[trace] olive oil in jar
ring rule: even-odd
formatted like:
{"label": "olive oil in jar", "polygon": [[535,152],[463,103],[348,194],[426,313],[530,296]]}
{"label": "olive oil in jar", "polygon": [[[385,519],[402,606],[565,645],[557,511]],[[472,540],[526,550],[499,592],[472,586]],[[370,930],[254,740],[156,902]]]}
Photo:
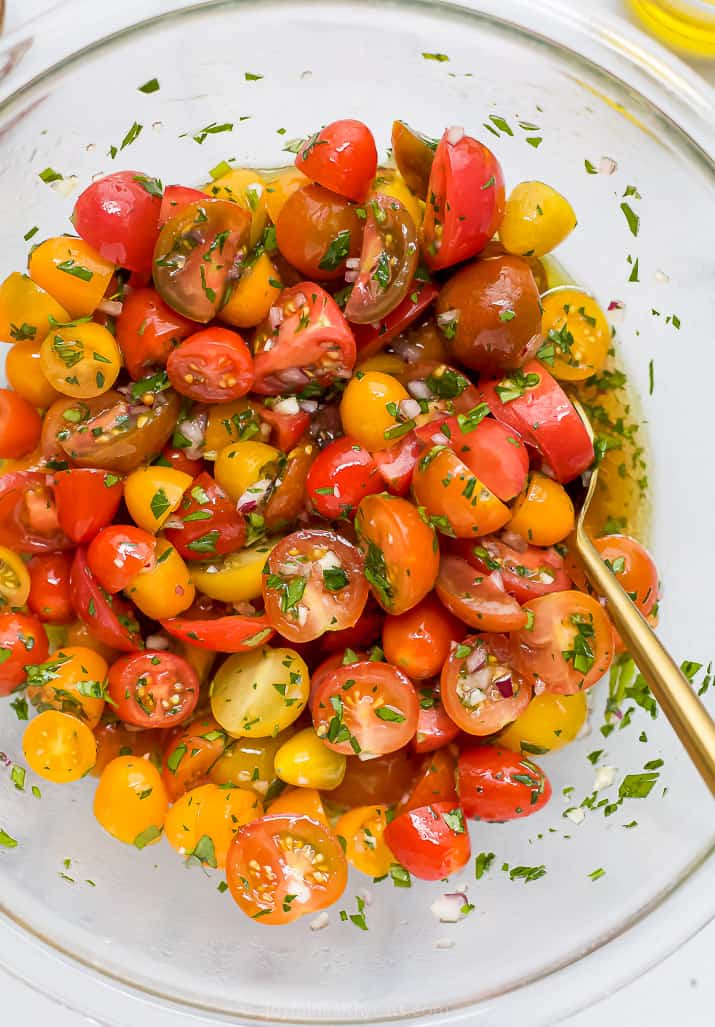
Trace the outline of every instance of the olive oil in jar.
{"label": "olive oil in jar", "polygon": [[715,0],[629,0],[629,6],[639,19],[645,29],[667,46],[693,57],[715,59]]}

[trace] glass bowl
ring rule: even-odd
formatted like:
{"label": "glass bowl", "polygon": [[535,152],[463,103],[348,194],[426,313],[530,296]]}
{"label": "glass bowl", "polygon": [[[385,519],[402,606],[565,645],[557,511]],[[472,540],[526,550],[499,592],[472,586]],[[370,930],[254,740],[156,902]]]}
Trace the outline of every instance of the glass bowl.
{"label": "glass bowl", "polygon": [[[282,145],[337,117],[356,116],[370,123],[384,152],[396,115],[436,136],[446,124],[461,124],[495,148],[509,182],[542,178],[570,197],[581,223],[558,256],[604,303],[623,301],[619,334],[625,365],[642,398],[651,450],[652,544],[663,578],[662,635],[677,657],[707,662],[712,629],[709,582],[715,573],[711,526],[715,480],[707,471],[711,433],[715,256],[712,240],[715,105],[706,84],[618,20],[596,22],[549,0],[486,0],[462,4],[272,0],[183,4],[177,0],[135,0],[109,5],[88,0],[61,5],[3,43],[0,53],[4,273],[25,266],[27,230],[39,225],[39,238],[67,230],[74,188],[114,168],[135,167],[167,181],[198,182],[223,158],[266,167],[288,161]],[[6,969],[67,1005],[113,1025],[150,1022],[153,1027],[211,1021],[290,1023],[414,1022],[546,1023],[613,990],[665,955],[704,924],[715,910],[715,829],[711,800],[665,722],[636,708],[628,728],[602,737],[605,685],[594,690],[591,734],[559,753],[542,757],[555,789],[547,809],[524,822],[472,826],[473,851],[496,853],[490,873],[476,881],[472,865],[460,876],[476,909],[458,926],[438,924],[428,907],[445,885],[414,883],[410,891],[354,878],[325,930],[311,931],[308,918],[278,930],[248,921],[217,888],[217,876],[185,867],[165,843],[136,852],[110,840],[91,817],[93,778],[67,788],[41,782],[41,800],[0,779],[0,821],[19,847],[0,851],[2,874],[0,949]],[[647,800],[628,799],[610,816],[591,808],[579,826],[562,814],[593,790],[594,769],[586,754],[605,749],[601,762],[618,770],[596,799],[614,801],[622,777],[662,758],[658,782]],[[2,749],[21,762],[21,728],[7,702],[0,705]],[[340,919],[338,909],[355,910],[355,893],[368,886],[367,933]],[[639,233],[633,237],[619,204],[629,185],[638,189]],[[546,867],[546,876],[526,884],[501,870],[502,864]],[[142,131],[113,162],[108,155],[136,121]],[[598,168],[604,155],[618,162],[615,174],[588,174],[585,160]],[[193,140],[200,128],[227,123],[234,129]],[[65,177],[49,186],[38,175],[49,166]],[[161,90],[145,95],[137,88],[156,76]]]}

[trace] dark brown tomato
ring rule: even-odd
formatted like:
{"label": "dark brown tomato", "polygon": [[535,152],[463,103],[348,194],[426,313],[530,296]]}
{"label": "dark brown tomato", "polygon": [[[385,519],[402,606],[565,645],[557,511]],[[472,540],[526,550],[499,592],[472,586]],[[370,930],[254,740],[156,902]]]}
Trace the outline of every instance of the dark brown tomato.
{"label": "dark brown tomato", "polygon": [[269,499],[264,512],[264,524],[268,534],[276,533],[292,525],[306,506],[308,473],[318,452],[318,446],[306,438],[299,443],[288,455],[287,462]]}
{"label": "dark brown tomato", "polygon": [[427,199],[429,179],[435,152],[438,141],[425,136],[413,129],[403,121],[397,120],[393,122],[391,139],[393,155],[398,169],[410,191],[423,200]]}
{"label": "dark brown tomato", "polygon": [[309,185],[293,193],[283,207],[277,221],[276,232],[279,251],[288,262],[305,276],[326,280],[341,278],[344,274],[346,258],[360,255],[363,229],[355,204],[318,185]]}

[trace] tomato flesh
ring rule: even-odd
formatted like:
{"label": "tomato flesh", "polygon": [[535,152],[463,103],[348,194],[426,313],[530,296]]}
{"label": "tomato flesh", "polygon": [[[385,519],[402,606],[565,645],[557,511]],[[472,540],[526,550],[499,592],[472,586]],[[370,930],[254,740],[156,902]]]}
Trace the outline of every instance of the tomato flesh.
{"label": "tomato flesh", "polygon": [[465,733],[483,736],[495,733],[518,716],[527,707],[533,690],[517,667],[517,653],[508,636],[495,633],[470,636],[454,647],[441,673],[441,697],[447,714]]}
{"label": "tomato flesh", "polygon": [[106,594],[94,577],[87,561],[86,550],[80,547],[76,551],[71,571],[70,583],[73,605],[79,617],[99,640],[112,648],[124,651],[135,651],[143,646],[138,624],[131,605],[119,597]]}
{"label": "tomato flesh", "polygon": [[142,728],[162,728],[176,726],[188,719],[195,709],[199,696],[199,682],[196,672],[186,660],[179,656],[168,652],[145,652],[131,654],[117,660],[110,669],[108,680],[109,693],[116,705],[116,713],[123,722]]}
{"label": "tomato flesh", "polygon": [[237,332],[222,328],[212,327],[196,333],[181,342],[169,355],[167,362],[167,372],[171,383],[176,391],[196,401],[204,403],[227,403],[246,395],[253,383],[253,360],[246,344]]}
{"label": "tomato flesh", "polygon": [[71,540],[78,544],[85,544],[95,537],[100,530],[110,524],[116,513],[122,498],[122,479],[116,475],[93,468],[60,471],[55,478],[54,493],[60,527]]}

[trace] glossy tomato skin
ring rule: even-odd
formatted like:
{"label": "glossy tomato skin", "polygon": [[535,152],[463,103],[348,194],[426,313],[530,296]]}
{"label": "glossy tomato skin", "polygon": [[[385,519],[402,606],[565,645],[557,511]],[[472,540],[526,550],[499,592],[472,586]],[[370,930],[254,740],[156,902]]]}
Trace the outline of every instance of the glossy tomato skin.
{"label": "glossy tomato skin", "polygon": [[459,799],[467,817],[490,822],[501,822],[531,815],[544,807],[551,797],[552,789],[546,774],[533,762],[517,753],[497,745],[478,745],[461,751],[458,762],[457,777]]}
{"label": "glossy tomato skin", "polygon": [[443,269],[475,256],[480,252],[495,233],[504,210],[504,182],[501,166],[493,153],[474,138],[464,135],[456,142],[451,141],[451,130],[447,129],[437,146],[430,174],[423,229],[423,252],[428,267],[433,270]]}
{"label": "glossy tomato skin", "polygon": [[123,302],[122,311],[116,321],[116,337],[128,371],[134,380],[139,380],[156,368],[165,366],[172,349],[182,340],[194,332],[196,327],[193,323],[170,308],[153,288],[140,288],[128,293]]}
{"label": "glossy tomato skin", "polygon": [[417,754],[431,753],[448,745],[458,737],[460,729],[451,719],[444,708],[439,691],[438,681],[433,686],[423,685],[419,688],[420,706],[417,729],[411,744],[413,751]]}
{"label": "glossy tomato skin", "polygon": [[307,492],[312,506],[320,515],[329,519],[336,519],[353,514],[363,496],[382,491],[383,483],[373,456],[363,447],[347,435],[332,442],[320,452],[312,464],[307,480]]}
{"label": "glossy tomato skin", "polygon": [[507,593],[500,577],[492,572],[485,575],[477,571],[467,561],[456,555],[444,554],[440,563],[440,570],[435,587],[439,599],[452,614],[470,627],[489,632],[514,631],[524,627],[528,619],[515,599]]}
{"label": "glossy tomato skin", "polygon": [[646,617],[651,614],[659,598],[659,587],[658,572],[652,557],[642,544],[632,537],[620,534],[613,534],[594,539],[594,545],[602,557],[610,566],[621,586],[632,598],[638,608]]}
{"label": "glossy tomato skin", "polygon": [[66,624],[74,618],[74,610],[72,605],[70,585],[71,556],[66,553],[50,553],[33,555],[27,566],[30,574],[31,586],[27,607],[43,622],[55,624]]}
{"label": "glossy tomato skin", "polygon": [[40,438],[42,421],[34,406],[18,393],[9,389],[0,389],[0,459],[17,459],[26,455],[36,446]]}
{"label": "glossy tomato skin", "polygon": [[461,640],[466,633],[465,627],[439,601],[431,592],[418,604],[399,616],[387,616],[383,624],[382,645],[387,660],[415,680],[431,678],[439,674],[450,652],[452,643]]}
{"label": "glossy tomato skin", "polygon": [[164,534],[184,559],[193,560],[209,559],[227,554],[243,547],[247,533],[245,517],[238,511],[225,492],[205,470],[196,477],[184,496],[171,522],[182,520],[182,527],[167,528]]}
{"label": "glossy tomato skin", "polygon": [[253,383],[253,360],[246,344],[238,332],[214,326],[191,335],[177,346],[169,355],[167,362],[167,371],[171,384],[178,392],[200,403],[228,403],[243,396],[250,390]]}
{"label": "glossy tomato skin", "polygon": [[101,588],[110,594],[115,594],[130,586],[140,571],[153,564],[155,558],[156,538],[144,530],[133,525],[111,525],[99,532],[92,541],[87,551],[88,566]]}
{"label": "glossy tomato skin", "polygon": [[194,478],[198,476],[205,468],[205,461],[201,458],[193,459],[187,456],[184,449],[168,445],[163,448],[160,458],[157,462],[187,474]]}
{"label": "glossy tomato skin", "polygon": [[453,650],[442,671],[440,682],[441,697],[447,714],[461,729],[469,734],[484,736],[494,733],[518,717],[528,705],[532,695],[532,688],[525,675],[521,673],[514,644],[507,635],[491,633],[469,636]]}
{"label": "glossy tomato skin", "polygon": [[385,840],[398,861],[415,877],[425,880],[440,880],[461,869],[471,857],[471,846],[462,810],[458,804],[450,802],[439,802],[411,810],[396,817],[386,828]]}
{"label": "glossy tomato skin", "polygon": [[327,281],[340,279],[344,276],[347,258],[359,255],[364,227],[353,204],[319,185],[308,185],[293,193],[282,208],[276,224],[276,236],[279,252],[302,275]]}
{"label": "glossy tomato skin", "polygon": [[353,119],[343,119],[331,123],[303,142],[296,156],[295,165],[307,177],[336,193],[358,202],[364,200],[377,169],[377,150],[371,131],[364,123]]}
{"label": "glossy tomato skin", "polygon": [[388,448],[372,454],[387,488],[391,494],[404,497],[409,491],[417,461],[423,449],[422,443],[415,432],[411,432]]}
{"label": "glossy tomato skin", "polygon": [[437,142],[424,136],[402,121],[397,120],[393,122],[391,137],[393,154],[398,169],[411,192],[422,200],[427,200],[430,176]]}
{"label": "glossy tomato skin", "polygon": [[130,605],[118,596],[105,595],[101,587],[94,577],[88,564],[86,550],[80,547],[76,551],[71,571],[70,584],[73,605],[79,617],[100,641],[114,649],[131,652],[142,648],[142,641],[137,622]]}
{"label": "glossy tomato skin", "polygon": [[0,669],[0,696],[6,696],[26,680],[26,666],[42,663],[48,658],[48,639],[43,625],[36,617],[19,613],[0,613],[0,652],[4,657]]}
{"label": "glossy tomato skin", "polygon": [[108,690],[115,704],[115,712],[123,722],[141,728],[162,728],[175,727],[189,719],[195,710],[199,696],[199,681],[196,672],[184,658],[169,652],[157,651],[130,654],[119,659],[110,667],[108,679]]}
{"label": "glossy tomato skin", "polygon": [[105,259],[117,265],[139,272],[150,271],[154,246],[158,235],[158,222],[162,199],[155,194],[155,182],[142,173],[133,171],[121,171],[106,176],[94,182],[85,189],[77,200],[72,217],[72,221],[79,235]]}
{"label": "glossy tomato skin", "polygon": [[54,493],[60,527],[71,540],[78,544],[85,544],[95,537],[101,529],[110,524],[116,513],[122,498],[122,480],[118,476],[102,470],[89,468],[79,468],[58,472],[55,478]]}
{"label": "glossy tomato skin", "polygon": [[446,446],[426,449],[419,457],[412,479],[412,491],[418,506],[423,507],[441,532],[451,537],[468,538],[498,530],[506,524],[510,518],[509,508],[499,500],[471,470],[455,451]]}
{"label": "glossy tomato skin", "polygon": [[424,757],[420,763],[415,781],[409,795],[401,806],[399,812],[405,812],[439,802],[449,803],[453,806],[460,805],[456,789],[456,758],[448,748],[443,748]]}
{"label": "glossy tomato skin", "polygon": [[0,545],[6,546],[15,552],[28,554],[58,551],[72,548],[73,543],[60,527],[52,488],[48,486],[45,474],[32,471],[17,471],[0,475]]}
{"label": "glossy tomato skin", "polygon": [[270,442],[283,452],[288,452],[294,447],[307,431],[310,425],[310,415],[302,410],[295,414],[282,413],[259,403],[257,410],[260,419],[271,427]]}
{"label": "glossy tomato skin", "polygon": [[472,541],[460,541],[454,544],[454,550],[485,576],[497,570],[501,576],[505,591],[520,603],[554,592],[571,588],[571,581],[565,569],[564,558],[554,547],[544,549],[528,544],[520,551],[492,536]]}
{"label": "glossy tomato skin", "polygon": [[424,313],[437,296],[439,291],[436,285],[430,282],[413,280],[407,294],[399,304],[377,324],[353,324],[353,330],[359,359],[363,360],[381,351],[390,342],[403,332]]}
{"label": "glossy tomato skin", "polygon": [[206,194],[199,190],[189,187],[178,185],[169,185],[165,187],[161,202],[158,226],[160,230],[172,218],[191,203],[204,200]]}
{"label": "glossy tomato skin", "polygon": [[187,616],[176,617],[160,621],[161,625],[169,634],[190,646],[225,653],[239,653],[252,651],[269,640],[274,632],[267,618],[262,615],[255,616],[229,615],[197,619]]}
{"label": "glossy tomato skin", "polygon": [[208,714],[195,717],[186,723],[177,731],[167,732],[163,760],[162,779],[169,798],[173,801],[188,790],[206,781],[208,773],[216,762],[223,754],[229,741],[228,737],[215,719]]}
{"label": "glossy tomato skin", "polygon": [[368,761],[364,763],[358,760],[347,759],[346,773],[342,783],[330,793],[331,801],[340,806],[351,807],[362,806],[377,803],[391,805],[400,801],[408,794],[416,773],[417,768],[407,749],[403,748]]}

